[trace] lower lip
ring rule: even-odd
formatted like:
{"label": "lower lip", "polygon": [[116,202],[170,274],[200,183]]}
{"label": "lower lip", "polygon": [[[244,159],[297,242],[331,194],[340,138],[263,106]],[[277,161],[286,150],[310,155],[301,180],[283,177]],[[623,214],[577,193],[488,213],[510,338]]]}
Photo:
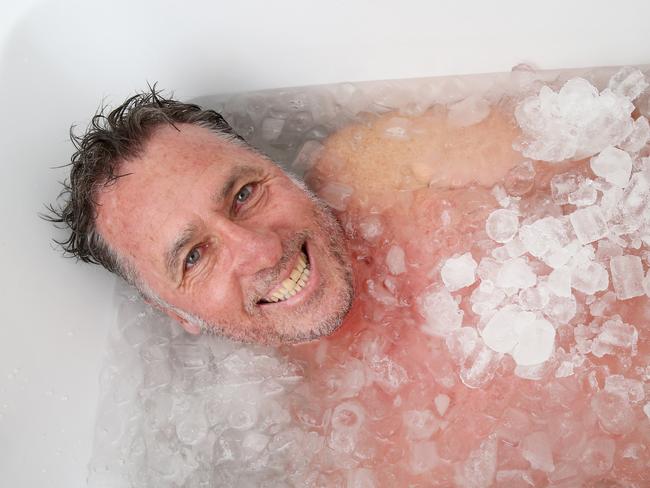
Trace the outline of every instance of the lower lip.
{"label": "lower lip", "polygon": [[316,266],[315,265],[315,261],[312,256],[309,244],[305,244],[309,265],[310,274],[306,286],[293,296],[283,301],[267,303],[260,303],[259,306],[264,307],[288,307],[296,305],[305,300],[314,291],[318,284],[319,278],[319,274]]}

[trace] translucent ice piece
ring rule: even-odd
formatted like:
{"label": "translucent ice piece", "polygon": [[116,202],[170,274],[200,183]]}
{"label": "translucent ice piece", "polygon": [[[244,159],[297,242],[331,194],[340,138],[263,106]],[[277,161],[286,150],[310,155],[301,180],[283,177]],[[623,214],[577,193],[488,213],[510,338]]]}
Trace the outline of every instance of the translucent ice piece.
{"label": "translucent ice piece", "polygon": [[440,462],[437,452],[437,447],[435,441],[422,441],[418,442],[410,443],[409,470],[412,474],[420,475],[435,468]]}
{"label": "translucent ice piece", "polygon": [[344,211],[347,207],[349,199],[353,192],[352,188],[344,184],[333,182],[328,182],[325,186],[320,189],[319,194],[330,206],[339,211]]}
{"label": "translucent ice piece", "polygon": [[577,189],[568,195],[568,203],[578,206],[587,206],[592,205],[596,202],[598,194],[596,188],[591,179],[583,179],[579,184]]}
{"label": "translucent ice piece", "polygon": [[375,241],[378,237],[382,235],[383,231],[383,226],[381,218],[377,215],[371,215],[360,221],[359,226],[360,231],[362,236],[366,241],[371,242]]}
{"label": "translucent ice piece", "polygon": [[645,399],[645,394],[644,387],[642,382],[634,379],[624,377],[623,375],[617,374],[606,376],[604,390],[607,392],[619,395],[627,399],[632,403],[639,403]]}
{"label": "translucent ice piece", "polygon": [[537,280],[537,276],[524,258],[519,257],[511,259],[505,262],[499,270],[497,275],[496,284],[499,287],[504,289],[509,288],[524,289],[535,285]]}
{"label": "translucent ice piece", "polygon": [[320,155],[322,154],[324,146],[319,142],[314,140],[310,140],[305,142],[293,161],[292,166],[294,169],[303,173],[311,169]]}
{"label": "translucent ice piece", "polygon": [[460,328],[463,318],[463,312],[447,289],[435,285],[426,289],[418,301],[419,311],[426,320],[426,322],[422,329],[426,333],[438,336],[444,336],[451,331]]}
{"label": "translucent ice piece", "polygon": [[528,193],[534,186],[536,173],[532,161],[526,160],[511,169],[506,175],[504,183],[505,188],[508,194],[515,196],[522,196]]}
{"label": "translucent ice piece", "polygon": [[448,119],[451,125],[462,127],[470,126],[478,123],[487,117],[490,112],[490,105],[488,101],[478,96],[473,95],[468,97],[465,99],[450,106],[448,114]]}
{"label": "translucent ice piece", "polygon": [[554,202],[562,205],[569,203],[569,195],[578,190],[578,175],[571,173],[565,173],[561,174],[555,175],[551,178],[550,184],[551,192]]}
{"label": "translucent ice piece", "polygon": [[495,241],[501,243],[505,243],[511,241],[513,237],[517,234],[519,226],[519,219],[517,213],[513,211],[505,209],[497,209],[488,216],[486,223],[486,231],[489,237]]}
{"label": "translucent ice piece", "polygon": [[612,92],[625,97],[632,101],[636,99],[648,87],[648,83],[645,79],[644,75],[639,69],[627,66],[622,68],[612,76],[608,83],[608,87]]}
{"label": "translucent ice piece", "polygon": [[524,438],[522,448],[522,455],[530,464],[533,469],[538,469],[547,472],[552,472],[555,468],[551,446],[551,442],[547,433],[542,431],[531,433]]}
{"label": "translucent ice piece", "polygon": [[627,398],[622,396],[604,391],[600,391],[595,394],[591,401],[592,408],[596,414],[601,425],[606,432],[617,435],[623,435],[628,434],[634,430],[636,423],[636,418]]}
{"label": "translucent ice piece", "polygon": [[490,319],[481,332],[481,335],[486,345],[496,352],[505,353],[511,352],[519,342],[519,336],[518,331],[531,325],[535,319],[535,315],[530,312],[522,312],[517,307],[509,306],[500,310]]}
{"label": "translucent ice piece", "polygon": [[595,206],[591,206],[576,210],[569,217],[574,230],[579,240],[582,244],[588,244],[604,237],[607,233],[607,225],[599,207]]}
{"label": "translucent ice piece", "polygon": [[593,262],[577,266],[572,270],[571,279],[571,286],[577,290],[588,295],[592,295],[599,291],[606,290],[609,286],[609,276],[605,267],[599,263]]}
{"label": "translucent ice piece", "polygon": [[549,275],[547,282],[551,292],[560,297],[571,297],[571,271],[569,267],[564,266],[553,270]]}
{"label": "translucent ice piece", "polygon": [[642,296],[645,292],[643,286],[644,275],[643,270],[643,265],[640,257],[632,255],[623,255],[610,258],[610,268],[612,276],[613,287],[619,300],[625,300],[635,297]]}
{"label": "translucent ice piece", "polygon": [[470,285],[475,282],[475,272],[478,265],[470,253],[466,253],[460,256],[450,258],[446,260],[442,267],[441,272],[442,279],[449,291],[455,291]]}
{"label": "translucent ice piece", "polygon": [[544,319],[538,319],[530,324],[522,324],[521,328],[517,323],[518,331],[518,343],[515,347],[512,354],[515,361],[518,365],[526,366],[539,364],[548,360],[551,356],[554,349],[555,335],[555,330],[551,323]]}
{"label": "translucent ice piece", "polygon": [[493,435],[483,441],[478,448],[471,452],[467,460],[463,465],[462,472],[462,480],[457,480],[457,486],[462,486],[466,488],[486,488],[493,485],[495,477],[497,465],[497,438]]}
{"label": "translucent ice piece", "polygon": [[398,275],[403,273],[406,271],[405,256],[404,250],[400,246],[394,245],[389,248],[386,258],[386,263],[388,267],[389,272],[394,275]]}
{"label": "translucent ice piece", "polygon": [[627,152],[610,145],[590,160],[590,165],[592,170],[596,175],[601,177],[610,183],[619,187],[624,188],[628,182],[630,177],[633,163],[631,158]]}
{"label": "translucent ice piece", "polygon": [[285,119],[280,118],[268,117],[262,121],[261,130],[263,139],[267,141],[271,141],[277,139],[280,135],[285,124]]}
{"label": "translucent ice piece", "polygon": [[603,476],[612,468],[614,455],[616,445],[614,440],[605,436],[597,436],[589,440],[584,447],[579,458],[579,464],[581,471],[590,476]]}
{"label": "translucent ice piece", "polygon": [[619,145],[621,149],[630,153],[635,153],[640,151],[646,144],[650,138],[650,124],[645,116],[641,116],[635,120],[633,129],[629,136]]}
{"label": "translucent ice piece", "polygon": [[438,413],[441,417],[445,415],[450,403],[450,399],[448,395],[444,394],[438,394],[434,399],[434,404]]}

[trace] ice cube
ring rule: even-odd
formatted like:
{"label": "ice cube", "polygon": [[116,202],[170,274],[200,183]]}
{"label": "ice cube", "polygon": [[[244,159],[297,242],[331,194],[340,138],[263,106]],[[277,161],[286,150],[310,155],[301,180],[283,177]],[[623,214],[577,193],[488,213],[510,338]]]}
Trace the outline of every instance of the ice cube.
{"label": "ice cube", "polygon": [[413,440],[424,440],[429,438],[432,434],[438,430],[440,422],[431,410],[409,410],[402,413],[402,421],[405,428],[408,439]]}
{"label": "ice cube", "polygon": [[632,255],[623,255],[610,258],[610,268],[612,276],[613,287],[619,300],[626,300],[635,297],[641,296],[645,293],[643,285],[644,278],[643,265],[640,257]]}
{"label": "ice cube", "polygon": [[293,161],[292,166],[295,170],[303,173],[311,169],[323,151],[324,147],[321,143],[315,140],[310,140],[305,142]]}
{"label": "ice cube", "polygon": [[559,297],[571,297],[571,271],[569,267],[564,266],[553,270],[549,275],[547,282],[549,290]]}
{"label": "ice cube", "polygon": [[500,288],[504,289],[509,288],[524,289],[535,285],[537,281],[537,276],[524,258],[519,257],[517,258],[513,258],[503,263],[502,267],[499,269],[496,280],[496,285]]}
{"label": "ice cube", "polygon": [[639,403],[645,399],[645,394],[644,387],[642,382],[634,379],[624,377],[623,375],[617,374],[606,376],[604,390],[610,393],[616,394],[625,398],[632,403]]}
{"label": "ice cube", "polygon": [[545,309],[542,310],[545,315],[558,324],[567,324],[576,315],[577,309],[577,303],[575,298],[573,295],[566,297],[550,296],[549,302]]}
{"label": "ice cube", "polygon": [[448,395],[444,394],[438,394],[434,399],[434,403],[437,411],[440,416],[444,416],[448,408],[450,403],[450,399]]}
{"label": "ice cube", "polygon": [[535,319],[535,315],[530,312],[524,312],[513,306],[507,306],[502,309],[497,311],[480,332],[485,344],[493,350],[502,353],[508,353],[512,351],[519,341],[519,336],[518,331],[532,324]]}
{"label": "ice cube", "polygon": [[533,163],[530,160],[526,160],[509,170],[505,178],[504,183],[505,188],[508,194],[515,196],[522,196],[528,193],[534,186],[536,173]]}
{"label": "ice cube", "polygon": [[419,441],[410,444],[409,470],[412,474],[419,475],[430,471],[437,466],[440,462],[437,452],[437,447],[434,441]]}
{"label": "ice cube", "polygon": [[603,476],[609,472],[613,465],[614,453],[616,448],[616,444],[614,440],[605,436],[597,436],[588,440],[584,446],[579,458],[579,465],[582,472],[589,476]]}
{"label": "ice cube", "polygon": [[607,236],[607,225],[599,207],[595,206],[588,206],[590,207],[581,208],[569,215],[570,221],[579,240],[583,244],[587,244]]}
{"label": "ice cube", "polygon": [[553,472],[555,468],[551,446],[551,442],[547,433],[539,430],[528,435],[523,439],[522,450],[522,455],[530,464],[533,469],[538,469],[548,473]]}
{"label": "ice cube", "polygon": [[327,182],[319,191],[319,196],[329,204],[333,208],[339,211],[343,211],[347,208],[348,202],[353,192],[352,188],[343,184],[335,182]]}
{"label": "ice cube", "polygon": [[497,209],[488,216],[486,223],[486,231],[489,237],[493,240],[500,243],[505,243],[511,241],[518,231],[519,225],[519,219],[517,213],[513,211],[505,209]]}
{"label": "ice cube", "polygon": [[511,354],[518,365],[527,366],[539,364],[548,360],[551,356],[553,352],[555,339],[555,330],[551,323],[544,319],[538,319],[529,324],[517,323],[518,343]]}
{"label": "ice cube", "polygon": [[262,134],[262,138],[266,141],[272,141],[277,139],[280,135],[285,124],[285,119],[281,118],[267,117],[262,122],[261,128]]}
{"label": "ice cube", "polygon": [[461,127],[467,127],[478,123],[485,119],[490,114],[490,106],[489,102],[479,96],[473,95],[463,100],[453,104],[449,107],[448,120],[451,125]]}
{"label": "ice cube", "polygon": [[383,231],[383,227],[381,217],[377,215],[370,215],[359,222],[359,228],[362,236],[366,241],[371,242],[375,241],[378,237],[382,235]]}
{"label": "ice cube", "polygon": [[386,263],[388,267],[389,272],[394,275],[398,275],[403,273],[406,271],[405,256],[404,250],[400,246],[396,245],[392,245],[389,250],[386,257]]}
{"label": "ice cube", "polygon": [[544,258],[547,254],[555,251],[569,244],[570,240],[563,219],[551,217],[545,217],[535,221],[530,224],[522,225],[519,232],[519,236],[528,252],[535,257]]}
{"label": "ice cube", "polygon": [[610,90],[618,95],[626,97],[631,101],[635,100],[648,87],[648,83],[645,79],[644,74],[637,68],[627,66],[622,68],[610,78],[608,85]]}
{"label": "ice cube", "polygon": [[460,328],[463,318],[463,312],[447,289],[434,285],[426,288],[418,301],[418,309],[420,314],[427,320],[422,329],[425,333],[437,336],[444,336],[451,331]]}
{"label": "ice cube", "polygon": [[596,202],[598,194],[596,189],[591,179],[585,179],[580,182],[578,188],[568,195],[568,203],[578,206],[587,206],[592,205]]}
{"label": "ice cube", "polygon": [[470,453],[462,468],[462,480],[457,480],[457,486],[461,486],[465,488],[486,488],[493,485],[495,477],[497,465],[497,449],[498,449],[496,436],[491,435],[482,442],[479,447]]}
{"label": "ice cube", "polygon": [[619,145],[621,149],[630,153],[635,153],[640,151],[646,144],[650,138],[650,125],[647,118],[642,115],[635,120],[632,131],[628,137]]}
{"label": "ice cube", "polygon": [[475,273],[477,265],[470,252],[465,254],[447,259],[443,265],[441,271],[442,279],[449,291],[455,291],[468,286],[475,282]]}
{"label": "ice cube", "polygon": [[577,290],[588,295],[592,295],[599,291],[606,290],[609,286],[609,276],[605,267],[599,263],[593,262],[578,266],[572,270],[571,279],[571,286]]}
{"label": "ice cube", "polygon": [[606,321],[602,326],[596,340],[604,345],[618,347],[628,349],[632,349],[636,348],[638,337],[638,333],[635,327],[632,325],[624,323],[620,318],[616,317]]}
{"label": "ice cube", "polygon": [[579,187],[578,178],[577,174],[567,173],[554,175],[550,182],[551,193],[554,202],[561,205],[569,203],[569,195],[577,191]]}
{"label": "ice cube", "polygon": [[630,155],[626,152],[610,145],[590,160],[590,165],[593,172],[604,179],[608,182],[619,187],[624,188],[628,183],[631,173],[633,164]]}
{"label": "ice cube", "polygon": [[591,407],[596,414],[601,425],[606,432],[616,435],[625,435],[630,433],[636,427],[636,418],[627,398],[616,394],[605,391],[600,391],[595,394],[591,401]]}
{"label": "ice cube", "polygon": [[408,132],[412,122],[408,119],[401,117],[392,117],[388,122],[388,124],[383,133],[384,137],[388,139],[399,140],[407,140],[409,136]]}

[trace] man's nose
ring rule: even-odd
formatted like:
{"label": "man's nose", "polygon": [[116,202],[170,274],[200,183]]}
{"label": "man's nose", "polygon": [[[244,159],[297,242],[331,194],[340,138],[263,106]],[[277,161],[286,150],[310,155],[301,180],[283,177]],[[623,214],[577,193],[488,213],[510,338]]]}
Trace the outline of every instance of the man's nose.
{"label": "man's nose", "polygon": [[223,245],[227,247],[232,271],[244,275],[250,275],[277,265],[282,256],[282,244],[278,234],[269,230],[240,224],[230,221],[225,221],[222,226],[221,233]]}

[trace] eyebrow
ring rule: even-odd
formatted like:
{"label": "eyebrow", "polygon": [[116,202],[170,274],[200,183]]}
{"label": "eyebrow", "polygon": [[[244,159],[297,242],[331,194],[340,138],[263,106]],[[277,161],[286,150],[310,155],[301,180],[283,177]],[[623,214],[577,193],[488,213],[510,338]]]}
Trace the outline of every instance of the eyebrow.
{"label": "eyebrow", "polygon": [[[180,234],[174,241],[165,254],[165,260],[167,273],[173,280],[177,275],[181,254],[184,248],[195,239],[199,232],[198,226],[194,224],[189,224],[184,228]],[[222,206],[224,201],[233,190],[238,181],[243,177],[248,176],[260,176],[263,169],[250,166],[236,166],[220,189],[213,195],[212,199],[217,206]]]}

